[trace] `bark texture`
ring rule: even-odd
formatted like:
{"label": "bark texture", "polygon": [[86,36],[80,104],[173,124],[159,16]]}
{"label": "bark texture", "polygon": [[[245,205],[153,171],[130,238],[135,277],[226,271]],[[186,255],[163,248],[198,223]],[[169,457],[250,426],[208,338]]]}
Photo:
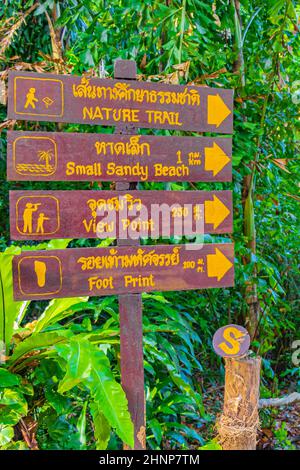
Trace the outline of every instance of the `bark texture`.
{"label": "bark texture", "polygon": [[225,358],[225,384],[223,412],[217,422],[218,440],[224,450],[256,450],[257,431],[259,424],[258,406],[259,400],[260,369],[261,365],[261,358],[250,358],[246,356],[241,358]]}

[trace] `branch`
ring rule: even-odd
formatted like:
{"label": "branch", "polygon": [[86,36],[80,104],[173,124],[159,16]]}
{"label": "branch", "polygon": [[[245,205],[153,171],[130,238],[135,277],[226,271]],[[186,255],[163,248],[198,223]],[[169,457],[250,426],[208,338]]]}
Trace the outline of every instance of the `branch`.
{"label": "branch", "polygon": [[185,23],[186,5],[186,0],[183,0],[181,17],[180,32],[180,37],[178,59],[178,64],[181,64],[182,60],[182,50],[184,33],[185,27],[184,29]]}
{"label": "branch", "polygon": [[261,399],[259,401],[259,407],[260,409],[270,407],[279,407],[289,405],[300,401],[300,393],[295,392],[291,394],[281,398]]}

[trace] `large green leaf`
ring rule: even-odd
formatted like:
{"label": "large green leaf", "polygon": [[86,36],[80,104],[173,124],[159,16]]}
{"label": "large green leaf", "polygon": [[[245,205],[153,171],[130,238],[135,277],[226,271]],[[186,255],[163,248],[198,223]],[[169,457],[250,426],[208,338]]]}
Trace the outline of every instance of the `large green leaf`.
{"label": "large green leaf", "polygon": [[79,439],[81,448],[84,449],[86,448],[86,418],[87,400],[84,404],[81,412],[77,422],[77,427],[76,425],[79,435]]}
{"label": "large green leaf", "polygon": [[47,244],[46,249],[50,250],[63,249],[67,247],[68,245],[72,240],[73,239],[51,239],[53,240],[49,240]]}
{"label": "large green leaf", "polygon": [[94,431],[94,435],[96,443],[96,450],[106,450],[110,436],[110,432],[111,428],[107,420],[104,415],[101,411],[97,403],[97,402],[90,403],[90,408],[93,420]]}
{"label": "large green leaf", "polygon": [[91,356],[92,365],[91,374],[85,381],[90,389],[93,398],[98,404],[107,420],[117,433],[122,440],[132,448],[134,444],[134,429],[128,409],[128,404],[126,396],[120,384],[115,380],[111,371],[108,359],[102,351],[95,350]]}
{"label": "large green leaf", "polygon": [[21,247],[11,246],[1,253],[0,254],[0,340],[4,343],[6,351],[9,351],[10,344],[14,329],[14,325],[15,323],[19,324],[26,312],[29,301],[14,301],[13,296],[12,264],[13,257],[21,253]]}
{"label": "large green leaf", "polygon": [[82,341],[74,339],[69,342],[69,343],[56,346],[56,349],[61,357],[63,357],[67,361],[66,368],[66,373],[64,377],[59,383],[58,392],[63,393],[69,390],[89,376],[91,369],[92,363],[91,365],[90,354],[91,346],[89,342],[85,340]]}
{"label": "large green leaf", "polygon": [[29,449],[25,442],[20,440],[21,441],[12,441],[7,444],[4,446],[3,446],[1,450],[29,450]]}
{"label": "large green leaf", "polygon": [[13,427],[9,426],[4,426],[0,424],[0,446],[3,446],[7,444],[11,441],[14,436],[14,431]]}
{"label": "large green leaf", "polygon": [[45,309],[43,313],[38,320],[35,327],[34,332],[37,333],[41,331],[50,325],[57,322],[66,317],[70,315],[76,311],[76,305],[79,305],[80,310],[83,308],[82,303],[87,302],[88,297],[74,297],[76,298],[71,298],[53,299],[48,305]]}
{"label": "large green leaf", "polygon": [[51,347],[57,344],[57,343],[64,342],[68,337],[72,336],[72,332],[67,330],[56,330],[56,331],[33,334],[17,345],[12,356],[9,361],[12,365],[16,362],[23,356],[31,351],[43,349]]}
{"label": "large green leaf", "polygon": [[50,384],[45,387],[45,397],[47,401],[52,407],[56,412],[59,415],[67,414],[70,410],[71,404],[71,397],[60,395],[53,386],[52,381]]}
{"label": "large green leaf", "polygon": [[7,370],[2,368],[0,368],[0,388],[10,387],[19,385],[20,381],[20,379],[17,375],[13,374]]}
{"label": "large green leaf", "polygon": [[32,246],[31,245],[20,247],[13,245],[7,248],[4,252],[0,253],[0,342],[3,341],[7,353],[9,350],[11,339],[14,333],[14,328],[20,324],[25,314],[30,301],[15,301],[13,297],[12,263],[13,257],[20,254],[23,251],[28,251],[42,249],[47,248],[45,249],[65,248],[71,240],[65,239],[67,240],[50,240],[49,242]]}
{"label": "large green leaf", "polygon": [[22,394],[18,390],[6,388],[7,389],[0,390],[0,423],[3,425],[14,425],[18,423],[21,417],[26,416],[28,408],[27,403]]}
{"label": "large green leaf", "polygon": [[204,451],[209,450],[222,450],[222,446],[218,443],[216,439],[213,439],[203,446],[201,446],[198,450]]}
{"label": "large green leaf", "polygon": [[75,339],[63,345],[56,345],[55,347],[59,355],[64,358],[67,363],[66,368],[66,374],[60,383],[58,389],[60,393],[67,390],[81,381],[87,386],[93,399],[109,423],[116,431],[122,441],[133,447],[134,441],[134,429],[128,409],[128,403],[124,392],[121,386],[115,379],[111,371],[109,361],[103,352],[99,350],[85,339]]}

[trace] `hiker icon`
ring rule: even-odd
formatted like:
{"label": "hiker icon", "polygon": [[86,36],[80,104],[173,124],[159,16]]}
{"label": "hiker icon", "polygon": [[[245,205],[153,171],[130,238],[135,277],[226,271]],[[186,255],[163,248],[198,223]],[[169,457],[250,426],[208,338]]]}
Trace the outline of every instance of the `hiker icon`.
{"label": "hiker icon", "polygon": [[36,89],[33,87],[31,88],[30,88],[26,96],[26,102],[24,108],[27,109],[29,105],[30,106],[34,109],[36,108],[35,103],[39,101],[35,96]]}
{"label": "hiker icon", "polygon": [[30,203],[26,203],[25,208],[23,214],[23,233],[27,233],[32,234],[33,230],[33,224],[32,226],[33,218],[33,213],[37,211],[39,206],[42,204],[40,203],[35,203],[37,204]]}

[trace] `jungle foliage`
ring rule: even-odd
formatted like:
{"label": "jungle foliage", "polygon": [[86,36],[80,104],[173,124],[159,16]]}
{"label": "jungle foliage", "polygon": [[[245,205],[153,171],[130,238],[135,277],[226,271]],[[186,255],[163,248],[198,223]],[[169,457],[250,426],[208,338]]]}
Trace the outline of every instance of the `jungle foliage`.
{"label": "jungle foliage", "polygon": [[[299,114],[300,92],[299,69],[299,8],[293,0],[101,0],[5,0],[0,4],[1,116],[1,191],[0,339],[3,345],[0,370],[0,449],[67,449],[120,448],[122,440],[132,445],[133,433],[125,395],[120,385],[118,304],[116,297],[59,299],[49,302],[14,302],[12,296],[11,260],[13,255],[36,248],[36,243],[12,243],[9,238],[8,189],[70,189],[109,188],[109,184],[87,183],[6,183],[6,129],[112,132],[111,129],[84,125],[58,125],[51,123],[12,122],[7,120],[4,87],[9,69],[80,74],[87,71],[93,76],[112,76],[114,59],[119,58],[137,60],[139,79],[235,88],[235,108],[233,160],[233,183],[208,185],[197,183],[141,183],[139,189],[232,189],[234,193],[234,234],[229,238],[235,242],[235,288],[185,292],[144,294],[144,340],[148,446],[152,448],[199,448],[213,437],[213,426],[218,406],[211,406],[214,392],[223,382],[223,363],[212,351],[211,341],[214,330],[227,323],[234,322],[246,325],[252,333],[252,350],[263,357],[262,396],[268,397],[279,394],[281,389],[299,390],[299,367],[292,363],[292,344],[299,336],[299,259],[298,255],[299,217]],[[57,240],[37,245],[40,249],[63,248],[67,246],[94,246],[98,242],[86,240]],[[278,449],[292,447],[284,427],[275,434]],[[272,427],[273,415],[268,410],[261,417],[265,426]],[[224,237],[205,236],[205,242],[229,240]]]}

